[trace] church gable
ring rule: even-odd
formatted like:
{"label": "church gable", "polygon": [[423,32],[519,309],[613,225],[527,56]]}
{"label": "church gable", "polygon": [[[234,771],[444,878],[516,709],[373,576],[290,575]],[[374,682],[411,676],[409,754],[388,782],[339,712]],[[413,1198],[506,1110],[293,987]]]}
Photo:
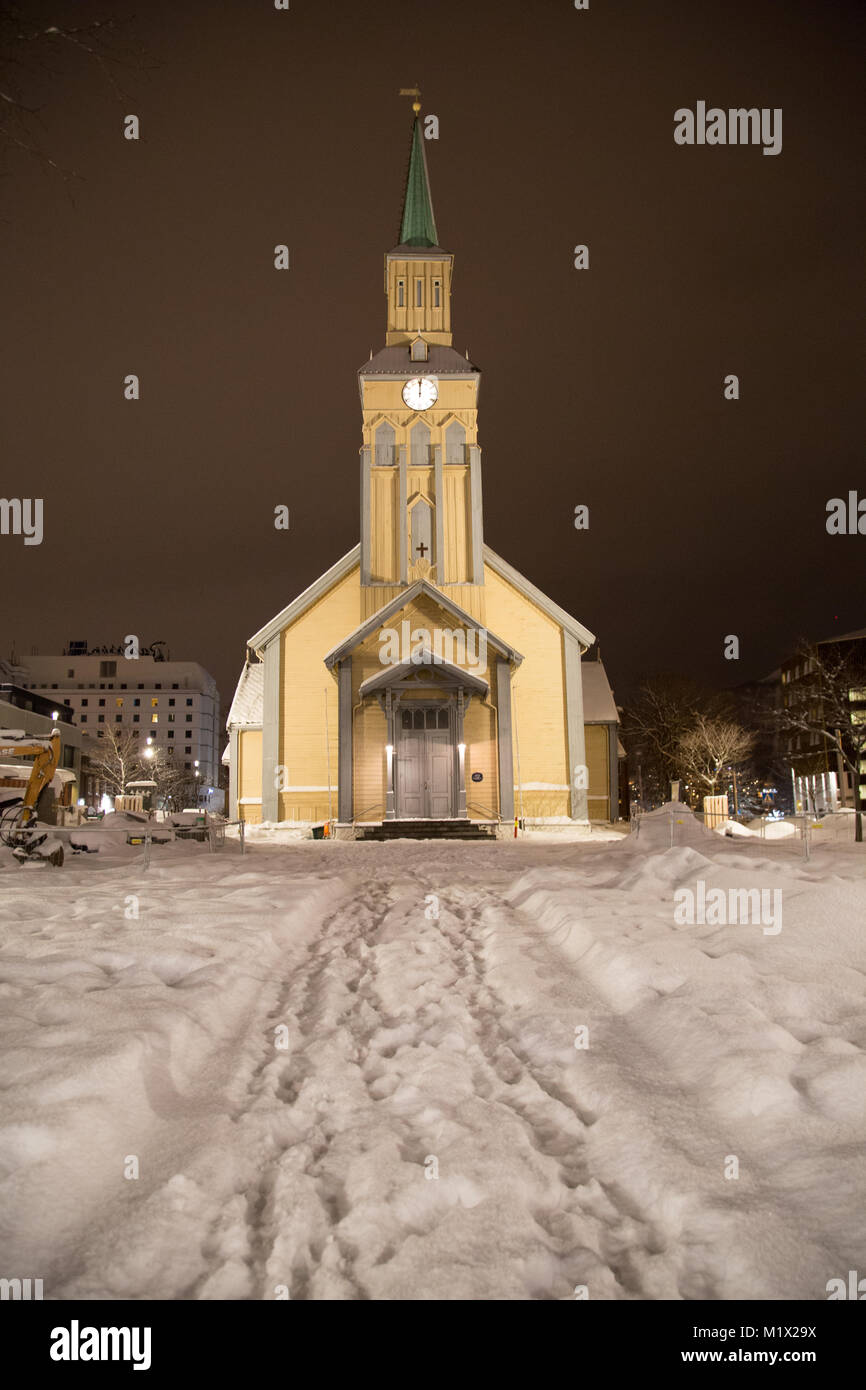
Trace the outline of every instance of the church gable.
{"label": "church gable", "polygon": [[353,672],[353,687],[357,690],[386,688],[389,674],[395,683],[410,677],[415,684],[422,671],[434,671],[433,685],[440,685],[439,676],[459,669],[472,678],[488,678],[488,665],[503,653],[488,647],[487,633],[471,620],[459,621],[434,601],[429,594],[421,593],[414,599],[391,612],[346,655],[351,657]]}
{"label": "church gable", "polygon": [[[398,594],[325,656],[325,664],[332,669],[350,655],[366,662],[371,659],[386,664],[409,659],[413,648],[418,651],[426,647],[448,660],[456,653],[466,653],[469,665],[476,666],[478,654],[489,651],[494,659],[503,659],[519,664],[523,657],[511,644],[486,628],[445,594],[424,580]],[[467,664],[459,658],[457,664]]]}

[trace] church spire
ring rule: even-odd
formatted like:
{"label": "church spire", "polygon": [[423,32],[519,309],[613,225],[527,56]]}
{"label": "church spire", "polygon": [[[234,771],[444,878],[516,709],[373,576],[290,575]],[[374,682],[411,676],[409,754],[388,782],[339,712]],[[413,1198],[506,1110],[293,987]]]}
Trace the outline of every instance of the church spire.
{"label": "church spire", "polygon": [[421,94],[417,87],[401,90],[400,95],[411,97],[414,116],[399,243],[385,255],[385,290],[388,300],[386,347],[402,345],[418,354],[410,360],[427,361],[429,345],[451,347],[451,283],[453,256],[439,247],[430,191],[421,118]]}
{"label": "church spire", "polygon": [[406,183],[400,237],[400,245],[423,247],[434,246],[438,244],[430,190],[423,135],[419,119],[420,103],[416,100],[413,104],[415,114],[408,172]]}

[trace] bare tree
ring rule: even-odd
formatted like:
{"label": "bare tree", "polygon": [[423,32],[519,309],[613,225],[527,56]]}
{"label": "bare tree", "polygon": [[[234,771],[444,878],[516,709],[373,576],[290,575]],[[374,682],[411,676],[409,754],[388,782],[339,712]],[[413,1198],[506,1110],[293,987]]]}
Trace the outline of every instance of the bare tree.
{"label": "bare tree", "polygon": [[861,767],[866,759],[866,644],[845,644],[830,642],[814,645],[802,641],[797,650],[805,673],[802,679],[790,682],[784,688],[783,703],[778,711],[779,729],[789,733],[797,732],[817,736],[821,759],[831,748],[852,776],[855,818],[855,841],[863,841],[861,783]]}
{"label": "bare tree", "polygon": [[726,712],[727,696],[705,691],[690,679],[669,672],[643,678],[624,707],[623,736],[628,752],[630,773],[639,777],[642,792],[651,800],[667,801],[670,794],[670,782],[680,776],[681,769],[680,744],[684,735],[694,724],[699,712],[716,715]]}
{"label": "bare tree", "polygon": [[189,772],[178,767],[170,758],[160,757],[152,775],[157,784],[157,799],[163,810],[169,813],[177,813],[195,804],[197,797],[197,789],[195,781]]}
{"label": "bare tree", "polygon": [[100,779],[109,795],[114,796],[123,795],[129,782],[139,780],[148,775],[144,770],[140,751],[136,740],[130,732],[108,725],[105,730],[103,739],[89,739],[85,749],[92,772]]}
{"label": "bare tree", "polygon": [[181,768],[165,750],[155,745],[149,745],[143,751],[140,762],[141,778],[154,782],[154,803],[157,808],[169,813],[181,810],[190,803],[190,796],[195,796],[195,792],[190,790],[194,783],[189,772]]}
{"label": "bare tree", "polygon": [[196,802],[197,792],[194,778],[161,749],[152,744],[142,748],[132,732],[110,725],[105,727],[103,739],[88,740],[87,753],[91,772],[100,779],[109,795],[116,797],[124,794],[132,782],[149,781],[154,783],[154,805],[168,812],[177,812]]}
{"label": "bare tree", "polygon": [[678,751],[681,766],[687,774],[705,787],[707,796],[715,794],[719,780],[728,769],[741,763],[748,757],[754,747],[755,735],[729,719],[698,714],[691,728],[686,731],[679,740]]}
{"label": "bare tree", "polygon": [[46,11],[41,16],[26,12],[25,6],[6,0],[0,0],[0,146],[20,150],[34,157],[65,179],[76,177],[75,171],[63,168],[41,146],[39,128],[42,106],[36,95],[47,79],[55,80],[64,74],[64,60],[70,58],[93,65],[100,73],[113,97],[119,101],[123,96],[115,70],[123,66],[142,66],[141,54],[119,44],[116,19],[110,17],[94,19],[86,22],[66,24],[48,12],[63,7],[56,0],[50,5],[31,5],[26,9]]}

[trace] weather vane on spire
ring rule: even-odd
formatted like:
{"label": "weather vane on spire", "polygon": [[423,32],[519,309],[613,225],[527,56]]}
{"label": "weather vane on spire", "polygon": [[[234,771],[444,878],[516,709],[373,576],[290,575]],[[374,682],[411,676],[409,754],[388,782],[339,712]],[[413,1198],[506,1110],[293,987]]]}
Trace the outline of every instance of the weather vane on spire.
{"label": "weather vane on spire", "polygon": [[412,108],[416,115],[421,111],[421,92],[417,85],[415,87],[400,89],[399,96],[410,96],[416,99],[412,102]]}

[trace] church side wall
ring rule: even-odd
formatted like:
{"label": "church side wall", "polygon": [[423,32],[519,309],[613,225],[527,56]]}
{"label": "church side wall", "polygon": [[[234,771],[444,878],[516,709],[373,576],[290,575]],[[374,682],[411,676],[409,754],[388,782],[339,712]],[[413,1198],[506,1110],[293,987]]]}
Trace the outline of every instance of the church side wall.
{"label": "church side wall", "polygon": [[[528,818],[570,816],[566,712],[561,627],[491,569],[485,565],[486,610],[489,629],[511,643],[525,658],[514,674],[512,686],[515,731],[514,744],[514,781],[518,784],[518,742],[523,814]],[[515,810],[520,811],[520,801],[515,790]]]}
{"label": "church side wall", "polygon": [[241,729],[238,733],[238,793],[239,801],[237,809],[237,818],[252,823],[261,821],[262,753],[262,731],[258,729]]}
{"label": "church side wall", "polygon": [[[610,805],[610,730],[607,724],[587,724],[585,728],[586,748],[586,760],[589,778],[588,805],[588,812],[590,820],[608,820],[611,814]],[[618,812],[618,808],[614,808],[614,817]]]}
{"label": "church side wall", "polygon": [[[283,768],[279,804],[280,820],[318,821],[328,818],[328,775],[330,762],[331,814],[337,815],[338,759],[338,684],[323,664],[324,656],[358,625],[360,573],[357,567],[281,633],[282,657],[280,708],[279,761]],[[263,769],[263,776],[273,776],[277,769]],[[329,738],[326,745],[326,707]],[[330,760],[325,752],[329,745]]]}

